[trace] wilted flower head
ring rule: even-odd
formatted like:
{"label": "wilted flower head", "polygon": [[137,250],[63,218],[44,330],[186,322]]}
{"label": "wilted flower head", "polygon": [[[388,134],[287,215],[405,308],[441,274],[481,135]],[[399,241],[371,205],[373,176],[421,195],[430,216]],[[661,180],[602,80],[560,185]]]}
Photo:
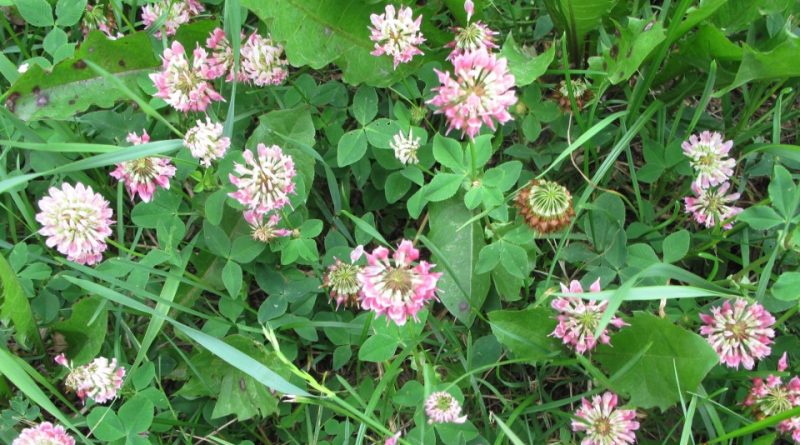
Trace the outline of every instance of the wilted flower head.
{"label": "wilted flower head", "polygon": [[106,10],[105,5],[99,3],[95,4],[87,4],[86,9],[81,22],[81,29],[84,37],[92,30],[99,30],[105,34],[112,40],[124,36],[117,31],[115,18],[111,9]]}
{"label": "wilted flower head", "polygon": [[490,52],[498,47],[494,42],[494,38],[498,33],[492,30],[485,24],[480,21],[470,23],[465,27],[454,27],[455,36],[453,41],[446,45],[452,49],[450,54],[448,55],[447,60],[452,60],[456,57],[472,51],[483,50]]}
{"label": "wilted flower head", "polygon": [[189,148],[193,157],[199,160],[201,165],[205,167],[210,167],[211,161],[222,158],[225,154],[230,145],[230,138],[223,136],[223,125],[217,122],[213,122],[207,115],[205,122],[197,120],[196,125],[187,131],[184,138],[184,145]]}
{"label": "wilted flower head", "polygon": [[724,183],[733,175],[733,169],[736,163],[734,159],[727,157],[733,145],[733,141],[723,141],[723,136],[716,132],[703,131],[700,135],[691,135],[689,141],[683,142],[682,147],[685,155],[690,158],[690,163],[697,173],[695,184],[700,188],[706,188]]}
{"label": "wilted flower head", "polygon": [[251,222],[252,238],[263,243],[268,243],[276,238],[288,236],[291,234],[291,230],[276,228],[281,219],[279,215],[275,214],[271,214],[266,220],[259,220],[252,224]]}
{"label": "wilted flower head", "polygon": [[111,228],[113,212],[102,195],[93,192],[92,188],[79,183],[74,187],[64,182],[60,188],[50,187],[48,196],[43,197],[38,204],[40,211],[36,216],[36,220],[43,225],[38,233],[47,237],[46,242],[47,247],[54,247],[70,260],[80,264],[92,265],[102,260],[102,254],[107,248],[105,239],[112,234]]}
{"label": "wilted flower head", "polygon": [[360,301],[363,308],[374,311],[377,315],[384,315],[398,325],[404,325],[409,317],[417,320],[417,314],[428,301],[435,299],[436,284],[442,274],[429,271],[435,266],[425,261],[415,262],[419,257],[419,252],[409,240],[402,240],[390,260],[388,248],[382,247],[375,248],[372,253],[366,253],[368,264],[357,274],[361,287]]}
{"label": "wilted flower head", "polygon": [[[718,186],[707,188],[701,188],[695,181],[691,187],[695,197],[689,196],[684,198],[685,207],[687,213],[691,214],[697,223],[702,224],[709,228],[715,227],[739,214],[744,210],[731,204],[739,199],[740,193],[734,193],[726,194],[730,187],[730,183],[725,182]],[[725,230],[732,228],[732,222],[727,222],[722,226]]]}
{"label": "wilted flower head", "polygon": [[393,66],[395,70],[400,63],[407,63],[416,55],[423,55],[422,51],[418,48],[425,40],[420,30],[422,15],[413,20],[411,7],[403,6],[396,10],[395,5],[386,5],[384,14],[371,14],[370,19],[372,24],[369,28],[371,32],[370,39],[375,43],[372,55],[380,56],[385,54],[394,57]]}
{"label": "wilted flower head", "polygon": [[457,129],[471,138],[478,134],[484,124],[494,131],[496,126],[495,121],[502,124],[512,119],[508,110],[517,100],[514,90],[515,80],[513,75],[509,73],[506,59],[489,53],[484,48],[456,56],[453,60],[455,79],[449,73],[435,70],[442,85],[433,89],[438,94],[428,102],[438,108],[435,113],[444,114],[448,122],[448,132]]}
{"label": "wilted flower head", "polygon": [[617,395],[606,391],[602,396],[598,395],[593,396],[591,402],[586,399],[582,399],[581,407],[575,412],[576,419],[572,420],[572,430],[576,432],[585,432],[585,436],[580,445],[622,445],[635,443],[636,439],[635,431],[639,428],[635,410],[629,410],[617,409],[618,400]]}
{"label": "wilted flower head", "polygon": [[[578,110],[582,110],[585,105],[592,98],[592,92],[589,88],[589,84],[584,79],[570,79],[572,91]],[[566,113],[572,111],[569,95],[569,91],[566,80],[562,80],[553,93],[553,97],[562,111]]]}
{"label": "wilted flower head", "polygon": [[[143,202],[149,202],[158,187],[169,189],[170,185],[170,178],[174,176],[176,171],[169,158],[151,156],[129,161],[124,161],[115,165],[116,169],[109,174],[124,184],[133,201],[138,193]],[[135,146],[149,141],[149,136],[145,130],[141,138],[133,132],[129,134],[127,140]]]}
{"label": "wilted flower head", "polygon": [[[144,25],[148,27],[155,23],[162,16],[166,15],[163,27],[167,36],[174,35],[179,27],[184,24],[189,22],[192,17],[197,15],[204,11],[203,5],[196,0],[157,0],[156,2],[145,5],[142,9],[142,18]],[[161,38],[161,31],[159,30],[154,35]]]}
{"label": "wilted flower head", "polygon": [[75,441],[65,430],[61,425],[54,425],[49,422],[43,422],[34,427],[23,429],[19,436],[12,442],[12,445],[74,445]]}
{"label": "wilted flower head", "polygon": [[214,65],[209,62],[207,52],[199,46],[194,49],[192,65],[190,65],[183,47],[179,42],[174,41],[170,48],[165,49],[162,55],[162,71],[149,75],[158,90],[155,96],[161,98],[177,110],[182,112],[195,111],[204,111],[212,101],[220,101],[224,100],[208,81],[213,78],[214,70]]}
{"label": "wilted flower head", "polygon": [[704,324],[700,330],[701,335],[705,336],[708,342],[716,351],[720,359],[720,363],[732,368],[738,368],[740,364],[746,369],[753,369],[755,362],[768,356],[771,352],[770,345],[774,336],[773,326],[775,318],[758,303],[749,304],[745,299],[738,299],[731,305],[730,301],[725,301],[722,305],[711,309],[711,314],[698,314]]}
{"label": "wilted flower head", "polygon": [[398,432],[393,435],[394,436],[389,437],[385,440],[384,445],[397,445],[398,440],[401,436],[401,432],[398,431]]}
{"label": "wilted flower head", "polygon": [[541,234],[555,232],[569,225],[574,214],[571,194],[565,187],[553,181],[533,179],[518,194],[515,200],[521,214],[529,226]]}
{"label": "wilted flower head", "polygon": [[322,286],[325,290],[329,292],[330,299],[336,302],[337,309],[343,304],[345,307],[358,305],[358,295],[361,285],[358,279],[358,275],[361,271],[362,267],[358,265],[344,262],[335,257],[335,262],[328,269],[323,277]]}
{"label": "wilted flower head", "polygon": [[417,152],[420,146],[420,137],[414,137],[410,129],[407,136],[401,131],[394,135],[390,142],[390,146],[394,151],[395,156],[402,164],[417,164],[419,161],[417,156]]}
{"label": "wilted flower head", "polygon": [[286,69],[287,61],[283,56],[283,49],[282,45],[274,43],[270,37],[263,37],[253,32],[241,48],[241,74],[249,81],[258,86],[275,85],[281,84],[288,74]]}
{"label": "wilted flower head", "polygon": [[[608,305],[608,301],[599,301],[585,300],[578,297],[559,297],[552,301],[551,306],[560,313],[557,317],[558,325],[550,335],[562,339],[563,343],[573,349],[579,354],[583,354],[594,349],[599,340],[593,335]],[[568,287],[561,284],[562,293],[583,293],[583,288],[578,280],[573,280]],[[623,320],[615,316],[608,324],[617,328],[622,328],[625,324]],[[607,328],[600,334],[599,342],[605,344],[611,343]],[[599,278],[590,287],[591,292],[601,292]]]}
{"label": "wilted flower head", "polygon": [[467,421],[467,416],[461,413],[462,408],[460,404],[452,395],[447,392],[439,391],[441,392],[435,392],[429,395],[425,402],[425,410],[429,424],[438,423],[452,423],[461,424]]}
{"label": "wilted flower head", "polygon": [[[752,381],[753,385],[743,404],[751,409],[757,420],[778,414],[793,408],[800,406],[800,379],[796,376],[791,379],[788,384],[783,383],[781,377],[771,374],[765,379],[756,376]],[[793,439],[797,442],[800,435],[800,416],[795,416],[780,422],[777,428],[781,433],[791,434]],[[786,353],[779,362],[778,371],[783,372],[786,368]]]}
{"label": "wilted flower head", "polygon": [[228,195],[240,202],[246,209],[244,215],[246,220],[251,224],[255,224],[267,213],[281,208],[289,202],[289,194],[294,193],[295,186],[293,179],[296,173],[291,156],[284,154],[281,148],[276,145],[268,147],[263,144],[259,143],[255,151],[245,150],[243,154],[244,164],[236,163],[234,167],[235,174],[230,174],[229,178],[232,184],[236,186],[238,190]]}
{"label": "wilted flower head", "polygon": [[65,381],[65,386],[76,393],[79,398],[83,401],[88,398],[99,404],[104,403],[115,398],[122,385],[125,372],[125,368],[117,366],[116,358],[110,361],[104,357],[99,357],[87,364],[74,368],[62,353],[54,359],[57,363],[71,370]]}

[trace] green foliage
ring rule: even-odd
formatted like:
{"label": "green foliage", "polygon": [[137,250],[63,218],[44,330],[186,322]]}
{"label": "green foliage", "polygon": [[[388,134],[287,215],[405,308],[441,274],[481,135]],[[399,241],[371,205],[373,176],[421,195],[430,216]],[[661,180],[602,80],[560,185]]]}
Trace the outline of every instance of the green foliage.
{"label": "green foliage", "polygon": [[505,310],[493,311],[488,314],[492,330],[498,341],[511,351],[515,358],[523,359],[533,362],[544,360],[552,357],[561,350],[558,340],[550,336],[556,325],[552,310],[542,307],[519,310]]}
{"label": "green foliage", "polygon": [[79,366],[92,360],[100,351],[105,340],[108,321],[108,307],[98,298],[85,298],[73,304],[71,317],[66,320],[53,324],[53,330],[63,335],[68,347],[65,354]]}
{"label": "green foliage", "polygon": [[22,287],[17,276],[5,257],[0,255],[0,285],[2,285],[2,303],[0,307],[0,318],[5,324],[10,320],[13,324],[16,331],[16,340],[22,347],[29,348],[33,346],[41,350],[43,347],[31,309],[28,297]]}

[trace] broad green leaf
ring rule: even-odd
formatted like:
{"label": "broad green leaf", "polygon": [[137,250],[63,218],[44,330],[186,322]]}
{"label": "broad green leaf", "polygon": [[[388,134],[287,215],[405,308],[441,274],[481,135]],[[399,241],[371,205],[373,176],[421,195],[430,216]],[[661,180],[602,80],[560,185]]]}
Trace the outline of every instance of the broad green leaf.
{"label": "broad green leaf", "polygon": [[100,31],[93,31],[82,44],[74,56],[57,64],[51,72],[47,72],[37,65],[32,65],[29,70],[14,83],[4,97],[9,110],[25,121],[44,118],[67,119],[91,106],[109,108],[118,100],[128,99],[125,93],[113,83],[89,68],[86,61],[91,61],[110,73],[131,90],[140,91],[139,82],[160,65],[153,52],[152,47],[147,34],[140,32],[115,40],[110,40]]}
{"label": "broad green leaf", "polygon": [[242,287],[243,276],[241,266],[233,260],[228,260],[222,270],[222,281],[231,298],[236,299],[239,297],[239,293]]}
{"label": "broad green leaf", "polygon": [[351,109],[352,114],[361,125],[365,126],[372,121],[377,114],[378,110],[378,97],[375,89],[367,86],[360,86],[356,92]]}
{"label": "broad green leaf", "polygon": [[768,193],[774,207],[787,221],[792,219],[795,215],[800,197],[800,192],[794,182],[791,175],[787,169],[780,165],[775,164],[773,176],[768,187]]}
{"label": "broad green leaf", "polygon": [[784,272],[773,285],[772,289],[772,293],[777,299],[785,301],[792,301],[800,299],[800,272],[789,271],[791,272]]}
{"label": "broad green leaf", "polygon": [[216,255],[223,257],[228,257],[230,252],[231,245],[227,233],[221,228],[212,224],[207,220],[203,223],[203,234],[206,245],[210,251]]}
{"label": "broad green leaf", "polygon": [[137,225],[146,228],[157,228],[159,223],[167,216],[173,216],[177,217],[177,211],[181,202],[181,197],[175,193],[163,193],[157,192],[154,197],[150,202],[141,202],[135,205],[131,213],[131,219]]}
{"label": "broad green leaf", "polygon": [[562,30],[567,31],[568,38],[578,44],[583,41],[584,36],[591,31],[599,27],[605,18],[616,4],[618,0],[545,0],[545,5],[551,17],[556,25]]}
{"label": "broad green leaf", "polygon": [[620,27],[621,37],[617,39],[618,44],[617,53],[613,58],[609,53],[604,56],[608,65],[609,81],[613,84],[617,84],[630,78],[649,55],[666,37],[666,33],[661,22],[652,23],[645,20],[629,17],[626,27]]}
{"label": "broad green leaf", "polygon": [[462,183],[464,178],[463,174],[445,173],[437,173],[428,185],[424,186],[425,194],[424,198],[431,202],[437,202],[446,200],[454,196],[458,191]]}
{"label": "broad green leaf", "polygon": [[96,297],[89,297],[76,302],[72,307],[72,313],[69,319],[54,324],[52,329],[62,334],[68,345],[66,355],[78,365],[87,363],[96,357],[102,348],[108,328],[108,307],[102,300]]}
{"label": "broad green leaf", "polygon": [[395,71],[392,65],[392,56],[377,57],[370,54],[374,49],[374,44],[369,39],[370,14],[383,12],[383,5],[366,3],[362,0],[241,0],[241,5],[253,11],[261,20],[270,24],[270,31],[274,39],[285,44],[286,55],[292,66],[309,66],[314,69],[319,69],[333,62],[342,70],[344,81],[351,84],[365,83],[375,86],[389,86],[406,76],[423,63],[424,57],[418,56],[409,64],[400,64]]}
{"label": "broad green leaf", "polygon": [[16,341],[25,349],[35,345],[40,351],[44,350],[36,322],[33,316],[28,298],[20,283],[16,274],[4,256],[0,255],[0,289],[2,290],[0,304],[0,319],[5,323],[8,319],[13,323]]}
{"label": "broad green leaf", "polygon": [[547,69],[554,59],[556,45],[552,45],[543,53],[536,55],[530,54],[526,49],[520,48],[510,32],[500,52],[500,54],[508,60],[508,69],[514,76],[516,85],[520,87],[530,84],[546,72]]}
{"label": "broad green leaf", "polygon": [[66,27],[75,25],[79,21],[85,10],[87,4],[87,0],[58,0],[56,4],[56,13],[57,17],[56,22],[57,25]]}
{"label": "broad green leaf", "polygon": [[[475,316],[473,309],[478,310],[482,307],[490,288],[490,277],[488,273],[478,274],[475,270],[479,255],[484,245],[483,230],[480,222],[475,222],[460,230],[458,228],[475,215],[466,209],[460,199],[456,199],[430,205],[430,233],[428,237],[438,250],[433,256],[433,262],[437,264],[437,271],[444,272],[438,283],[438,297],[451,313],[463,323],[470,326]],[[445,261],[449,267],[445,267]]]}
{"label": "broad green leaf", "polygon": [[345,133],[340,139],[337,146],[337,162],[339,167],[343,167],[348,166],[357,162],[366,154],[367,148],[367,140],[365,130],[361,129],[357,129]]}
{"label": "broad green leaf", "polygon": [[688,253],[690,242],[690,235],[688,231],[684,230],[680,230],[667,236],[664,240],[662,249],[663,251],[663,261],[666,263],[673,263],[683,258]]}
{"label": "broad green leaf", "polygon": [[52,7],[46,0],[15,0],[18,12],[27,23],[37,27],[45,27],[52,26],[54,23]]}
{"label": "broad green leaf", "polygon": [[386,334],[376,334],[366,339],[359,349],[358,356],[360,361],[373,362],[382,362],[388,360],[393,357],[400,343],[398,339]]}
{"label": "broad green leaf", "polygon": [[797,62],[800,58],[800,38],[789,35],[782,43],[768,51],[759,51],[745,44],[742,60],[732,85],[724,91],[728,91],[751,81],[770,80],[800,76],[800,66]]}
{"label": "broad green leaf", "polygon": [[761,206],[751,207],[746,209],[736,217],[739,220],[745,222],[753,228],[757,230],[767,230],[784,223],[784,219],[772,208],[767,206]]}
{"label": "broad green leaf", "polygon": [[115,412],[109,408],[105,407],[96,407],[91,411],[87,417],[87,423],[96,438],[105,442],[111,442],[123,438],[126,434],[125,427]]}
{"label": "broad green leaf", "polygon": [[465,172],[464,159],[464,150],[458,141],[441,135],[436,133],[433,139],[433,151],[434,159],[442,165],[456,172]]}
{"label": "broad green leaf", "polygon": [[680,400],[682,392],[696,391],[698,386],[706,375],[718,362],[718,356],[711,346],[699,335],[677,326],[670,321],[647,313],[636,313],[630,321],[630,326],[623,327],[619,332],[612,334],[611,345],[600,345],[593,356],[609,374],[616,377],[612,382],[612,388],[615,392],[628,395],[632,405],[643,408],[658,407],[665,410]]}
{"label": "broad green leaf", "polygon": [[136,394],[119,408],[119,416],[125,428],[127,435],[135,435],[147,431],[150,427],[152,423],[154,415],[154,410],[153,403],[143,394]]}
{"label": "broad green leaf", "polygon": [[532,361],[542,360],[555,355],[562,350],[558,340],[550,336],[556,326],[555,314],[551,309],[544,307],[537,307],[520,310],[499,310],[488,313],[491,328],[498,341],[511,351],[516,358],[525,359]]}

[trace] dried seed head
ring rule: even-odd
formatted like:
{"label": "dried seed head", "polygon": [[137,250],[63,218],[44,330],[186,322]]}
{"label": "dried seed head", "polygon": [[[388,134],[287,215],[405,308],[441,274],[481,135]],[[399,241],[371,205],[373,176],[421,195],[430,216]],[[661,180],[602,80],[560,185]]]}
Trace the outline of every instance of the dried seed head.
{"label": "dried seed head", "polygon": [[522,215],[530,227],[542,234],[559,231],[568,225],[575,213],[572,204],[572,198],[570,193],[564,186],[552,181],[534,179],[517,195],[516,202]]}

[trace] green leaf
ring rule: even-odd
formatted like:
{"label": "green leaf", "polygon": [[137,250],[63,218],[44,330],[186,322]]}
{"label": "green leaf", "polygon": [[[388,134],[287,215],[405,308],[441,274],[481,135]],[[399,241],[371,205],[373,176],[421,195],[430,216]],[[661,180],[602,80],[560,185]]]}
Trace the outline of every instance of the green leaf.
{"label": "green leaf", "polygon": [[377,57],[370,54],[374,45],[369,39],[370,14],[383,12],[383,5],[366,3],[362,0],[338,0],[334,2],[326,0],[242,0],[240,5],[251,10],[263,21],[270,24],[270,31],[274,39],[285,44],[286,55],[292,66],[309,66],[314,69],[319,69],[333,62],[342,70],[344,81],[351,84],[365,83],[375,86],[390,86],[417,69],[426,60],[419,56],[409,63],[399,65],[395,71],[392,65],[392,56]]}
{"label": "green leaf", "polygon": [[351,111],[356,120],[363,126],[365,126],[372,121],[377,114],[378,110],[378,97],[374,88],[362,86],[357,90],[353,100]]}
{"label": "green leaf", "polygon": [[542,360],[555,355],[562,350],[557,339],[550,336],[557,324],[552,310],[545,307],[536,307],[520,310],[499,310],[488,313],[491,328],[498,341],[511,351],[516,358],[525,359],[532,361]]}
{"label": "green leaf", "polygon": [[40,352],[45,350],[41,340],[36,322],[33,316],[28,298],[20,283],[16,274],[4,256],[0,255],[0,288],[2,292],[0,302],[0,320],[6,321],[10,319],[14,326],[16,341],[24,348],[30,348],[34,344]]}
{"label": "green leaf", "polygon": [[698,386],[706,375],[718,362],[718,356],[708,343],[700,336],[675,325],[668,320],[646,313],[636,313],[627,327],[612,335],[611,345],[600,345],[593,356],[613,377],[612,388],[615,392],[630,395],[630,404],[642,408],[658,407],[665,410],[680,400],[681,394],[690,391],[696,391]]}
{"label": "green leaf", "polygon": [[784,272],[773,285],[772,292],[776,299],[786,301],[794,301],[800,298],[800,272],[789,271],[791,272]]}
{"label": "green leaf", "polygon": [[774,48],[768,51],[759,51],[745,44],[741,64],[732,85],[717,94],[721,94],[748,82],[766,80],[780,79],[800,76],[800,66],[797,62],[800,58],[800,38],[788,34],[786,39]]}
{"label": "green leaf", "polygon": [[457,229],[475,215],[466,209],[458,198],[430,205],[430,232],[428,237],[438,250],[433,256],[433,262],[437,264],[437,270],[444,273],[437,285],[439,289],[438,296],[447,309],[463,323],[470,326],[476,315],[472,309],[479,310],[487,297],[490,285],[490,274],[479,274],[475,270],[479,255],[484,245],[483,230],[480,222],[475,222],[460,230]]}
{"label": "green leaf", "polygon": [[266,244],[254,240],[251,236],[245,235],[236,238],[233,242],[230,253],[230,258],[241,264],[246,264],[252,261],[265,250]]}
{"label": "green leaf", "polygon": [[72,313],[69,319],[56,323],[52,327],[53,331],[61,333],[69,346],[65,354],[78,365],[87,363],[96,357],[101,350],[106,336],[108,325],[108,312],[107,305],[97,297],[89,297],[76,302],[72,307]]}
{"label": "green leaf", "polygon": [[242,286],[242,270],[238,263],[232,260],[228,260],[222,270],[222,281],[231,298],[237,299]]}
{"label": "green leaf", "polygon": [[739,220],[745,222],[753,228],[757,230],[767,230],[784,223],[784,219],[772,208],[767,206],[757,206],[746,209],[736,217]]}
{"label": "green leaf", "polygon": [[448,138],[436,133],[433,139],[433,153],[435,160],[444,166],[456,172],[465,172],[464,159],[464,151],[460,143],[456,140]]}
{"label": "green leaf", "polygon": [[666,263],[673,263],[683,258],[688,253],[690,242],[690,235],[688,231],[684,230],[680,230],[669,235],[664,239],[663,246],[663,261]]}
{"label": "green leaf", "polygon": [[769,196],[775,209],[783,216],[785,221],[791,220],[795,215],[800,197],[800,192],[794,182],[791,175],[787,169],[780,165],[775,164],[774,173],[769,185],[768,190]]}
{"label": "green leaf", "polygon": [[87,0],[59,0],[56,4],[57,25],[67,27],[75,25],[81,18],[85,10],[87,4]]}
{"label": "green leaf", "polygon": [[114,411],[106,407],[96,407],[91,411],[87,417],[87,423],[96,438],[105,442],[112,442],[126,436],[125,426]]}
{"label": "green leaf", "polygon": [[154,55],[149,38],[144,32],[135,33],[116,40],[110,40],[100,31],[92,31],[81,45],[74,56],[59,63],[48,72],[35,64],[13,84],[5,96],[8,109],[25,121],[44,118],[67,119],[91,106],[110,108],[119,100],[128,99],[127,95],[117,85],[88,67],[86,61],[94,62],[134,92],[140,91],[140,81],[161,64]]}
{"label": "green leaf", "polygon": [[67,44],[68,38],[66,33],[61,29],[55,26],[45,37],[43,41],[43,47],[48,54],[54,55],[57,50],[63,45]]}
{"label": "green leaf", "polygon": [[207,220],[203,223],[203,234],[206,245],[213,254],[227,258],[229,255],[231,247],[230,241],[226,232],[219,227],[212,224]]}
{"label": "green leaf", "polygon": [[147,431],[150,427],[152,423],[154,415],[154,407],[152,402],[143,394],[136,394],[120,408],[118,414],[124,425],[127,435],[135,435]]}
{"label": "green leaf", "polygon": [[388,203],[392,204],[396,202],[407,193],[411,186],[411,182],[400,172],[394,172],[387,177],[385,185],[385,195]]}
{"label": "green leaf", "polygon": [[568,36],[574,36],[574,42],[582,42],[585,35],[589,32],[599,27],[605,18],[616,4],[618,0],[545,0],[545,4],[551,17],[560,29],[568,31]]}
{"label": "green leaf", "polygon": [[146,228],[155,229],[166,216],[172,216],[177,217],[177,211],[181,202],[181,197],[175,193],[156,193],[152,201],[148,202],[141,202],[136,205],[131,212],[131,219],[137,225]]}
{"label": "green leaf", "polygon": [[24,20],[33,26],[40,27],[44,27],[53,26],[54,22],[53,16],[52,7],[46,0],[15,0],[18,11]]}
{"label": "green leaf", "polygon": [[366,154],[367,148],[367,141],[366,134],[364,129],[356,129],[345,133],[340,139],[337,146],[337,161],[339,167],[344,167],[356,163]]}
{"label": "green leaf", "polygon": [[431,182],[424,187],[425,191],[425,199],[431,202],[436,202],[443,201],[452,197],[457,193],[464,179],[464,174],[444,173],[439,173],[434,176]]}
{"label": "green leaf", "polygon": [[359,361],[374,362],[382,362],[388,360],[393,357],[400,343],[398,339],[386,334],[376,334],[366,339],[359,349],[358,355]]}
{"label": "green leaf", "polygon": [[[626,80],[636,73],[640,66],[655,48],[665,40],[666,33],[660,20],[654,23],[641,19],[629,17],[625,28],[619,27],[621,37],[616,40],[618,43],[617,54],[613,57],[606,52],[605,57],[608,65],[609,81],[613,84],[617,84]],[[648,25],[649,29],[645,30]]]}
{"label": "green leaf", "polygon": [[536,55],[529,54],[528,51],[519,47],[510,32],[500,52],[500,54],[508,60],[508,69],[514,76],[517,87],[528,85],[544,74],[554,59],[556,44],[551,45],[544,53]]}

